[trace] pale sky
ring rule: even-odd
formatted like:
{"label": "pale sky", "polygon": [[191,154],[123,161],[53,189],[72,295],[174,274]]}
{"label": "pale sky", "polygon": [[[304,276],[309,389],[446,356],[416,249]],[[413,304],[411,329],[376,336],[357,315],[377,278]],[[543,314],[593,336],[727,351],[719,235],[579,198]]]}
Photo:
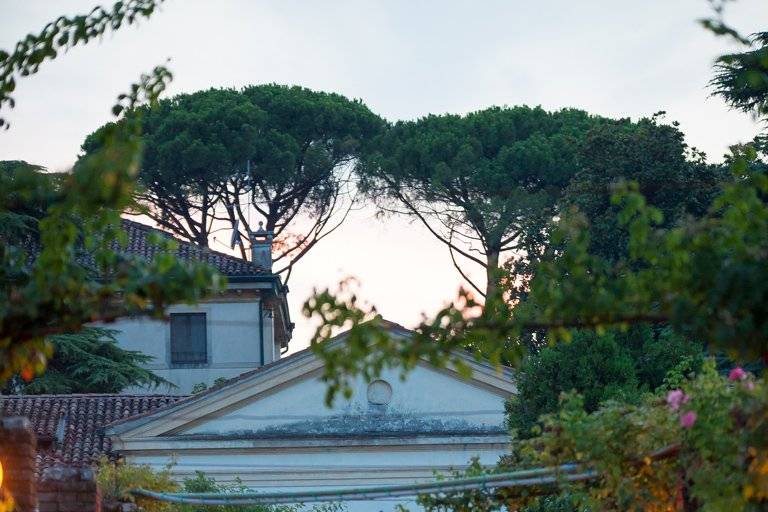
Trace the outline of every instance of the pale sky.
{"label": "pale sky", "polygon": [[[234,87],[271,82],[300,85],[362,99],[374,111],[390,120],[417,118],[429,113],[463,113],[495,105],[540,105],[548,109],[574,107],[605,116],[638,118],[665,109],[668,120],[678,120],[689,142],[717,161],[731,143],[750,140],[759,129],[749,117],[729,110],[706,90],[714,57],[735,47],[703,30],[694,20],[710,14],[706,0],[674,0],[402,1],[168,0],[154,18],[44,64],[39,74],[17,82],[16,109],[2,113],[12,124],[10,131],[0,132],[0,159],[23,159],[58,171],[70,167],[85,136],[110,118],[110,106],[141,74],[166,61],[175,76],[168,95],[214,87]],[[376,220],[370,208],[354,212],[343,227],[314,248],[297,266],[291,278],[289,299],[296,327],[291,351],[305,348],[313,328],[300,314],[300,306],[314,287],[334,286],[344,276],[355,276],[360,281],[359,296],[376,305],[385,318],[407,325],[416,325],[424,312],[430,315],[455,296],[461,282],[446,251],[422,226],[399,219]],[[84,13],[97,3],[93,1],[0,0],[0,48],[10,50],[16,41],[61,14]],[[768,29],[768,0],[740,0],[728,5],[726,19],[745,33]]]}

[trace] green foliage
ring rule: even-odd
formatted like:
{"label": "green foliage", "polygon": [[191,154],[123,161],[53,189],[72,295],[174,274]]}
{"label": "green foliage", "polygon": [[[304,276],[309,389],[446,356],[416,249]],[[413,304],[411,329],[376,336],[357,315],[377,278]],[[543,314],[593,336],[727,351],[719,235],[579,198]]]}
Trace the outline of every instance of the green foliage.
{"label": "green foliage", "polygon": [[758,381],[738,368],[726,378],[717,373],[714,362],[710,360],[696,378],[680,367],[671,371],[661,394],[647,396],[636,405],[611,400],[592,413],[585,411],[583,398],[576,394],[564,395],[560,410],[543,417],[543,429],[538,437],[513,442],[513,454],[501,464],[549,466],[567,462],[576,462],[598,470],[600,477],[594,482],[561,486],[561,498],[572,501],[580,510],[678,510],[677,505],[682,501],[685,510],[763,510],[768,498],[768,398],[764,381]]}
{"label": "green foliage", "polygon": [[[344,512],[346,507],[338,503],[325,503],[307,507],[303,504],[287,505],[253,505],[241,506],[237,505],[227,506],[210,506],[176,505],[171,509],[175,512],[275,512],[298,512],[307,510],[311,512]],[[183,492],[194,493],[214,493],[230,495],[236,495],[242,493],[251,491],[239,482],[230,485],[217,483],[214,478],[208,477],[203,471],[196,471],[194,477],[185,479],[183,483]]]}
{"label": "green foliage", "polygon": [[[4,239],[0,247],[0,383],[18,373],[26,380],[42,372],[53,350],[47,336],[80,331],[84,324],[138,314],[162,316],[167,304],[195,301],[220,285],[221,278],[206,265],[181,263],[172,256],[173,244],[167,243],[162,253],[149,262],[122,256],[114,244],[125,243],[125,235],[120,228],[120,214],[131,205],[142,148],[140,119],[134,116],[110,126],[101,133],[101,149],[79,160],[72,172],[63,177],[57,187],[47,187],[45,179],[32,177],[38,169],[22,166],[14,169],[10,180],[3,171],[3,186],[0,192],[0,220],[16,219],[17,227],[33,218],[20,208],[20,202],[40,206],[41,190],[45,196],[45,212],[39,217],[35,217],[36,231],[31,235]],[[118,2],[111,13],[97,8],[88,17],[62,18],[47,26],[40,37],[30,36],[16,46],[14,54],[0,53],[1,74],[0,106],[10,103],[8,95],[15,85],[15,73],[27,74],[35,71],[43,60],[56,57],[51,33],[62,37],[76,30],[69,43],[56,42],[56,47],[90,40],[110,29],[117,29],[123,22],[131,23],[139,16],[150,16],[155,2]],[[165,67],[157,67],[130,87],[129,92],[119,95],[112,112],[118,115],[125,110],[132,111],[144,103],[154,104],[172,76]],[[84,266],[80,255],[88,253],[93,264]]]}
{"label": "green foliage", "polygon": [[[0,50],[0,110],[5,106],[12,108],[16,105],[11,93],[15,91],[18,78],[37,73],[43,61],[55,59],[60,53],[80,44],[84,45],[95,38],[99,38],[111,30],[116,31],[123,25],[132,25],[140,19],[150,17],[162,0],[129,0],[115,3],[110,11],[96,6],[89,14],[70,17],[62,16],[47,24],[39,34],[29,34],[15,45],[12,53]],[[0,127],[9,125],[5,119],[0,118]],[[119,114],[117,105],[112,111]]]}
{"label": "green foliage", "polygon": [[[493,490],[480,488],[464,492],[447,492],[437,496],[425,494],[417,496],[417,504],[429,512],[472,511],[485,511],[489,512],[502,510],[506,509],[506,503],[498,498]],[[467,468],[462,471],[453,471],[448,474],[436,474],[437,480],[447,480],[461,478],[471,478],[494,473],[500,469],[483,467],[477,458],[473,458]]]}
{"label": "green foliage", "polygon": [[738,44],[746,45],[749,44],[749,39],[741,35],[738,30],[726,23],[723,17],[727,4],[736,0],[707,0],[714,14],[710,17],[697,20],[706,30],[719,37],[725,36]]}
{"label": "green foliage", "polygon": [[[383,121],[359,100],[350,100],[338,94],[314,91],[304,88],[269,84],[243,88],[242,95],[263,113],[264,121],[260,126],[260,136],[253,142],[253,150],[248,161],[240,165],[240,174],[232,178],[224,200],[230,219],[239,221],[241,242],[252,227],[249,217],[236,205],[243,196],[249,197],[251,205],[263,219],[265,230],[274,232],[276,252],[273,257],[276,272],[284,273],[284,283],[288,280],[292,268],[314,245],[341,225],[353,203],[350,166],[359,156],[362,150],[383,127]],[[307,217],[312,221],[301,227],[292,221],[298,214]]]}
{"label": "green foliage", "polygon": [[[389,341],[376,328],[380,318],[373,307],[361,307],[354,296],[341,298],[325,290],[305,303],[305,315],[316,315],[324,321],[313,340],[319,353],[330,361],[357,356],[358,361],[337,363],[335,376],[326,376],[336,391],[344,389],[352,376],[374,374],[386,365],[412,365],[419,356],[441,365],[449,365],[453,349],[470,347],[493,356],[492,361],[520,362],[526,333],[545,333],[549,341],[572,341],[574,329],[590,329],[600,336],[612,328],[614,337],[636,325],[655,331],[653,342],[639,344],[631,338],[619,346],[630,353],[644,382],[658,384],[657,395],[647,394],[634,401],[608,400],[591,413],[586,410],[584,396],[566,393],[558,409],[543,417],[540,436],[515,440],[513,453],[503,464],[546,466],[575,462],[598,471],[598,478],[591,483],[560,486],[579,510],[676,510],[681,503],[685,510],[764,510],[768,501],[768,396],[765,379],[757,382],[737,367],[726,381],[710,362],[696,378],[690,376],[697,367],[696,353],[687,353],[688,340],[702,340],[715,353],[723,352],[738,361],[768,360],[768,264],[768,173],[757,152],[765,150],[764,136],[751,145],[735,146],[727,160],[733,177],[721,186],[716,183],[719,169],[704,167],[702,157],[686,149],[677,130],[646,119],[635,129],[595,129],[592,150],[596,160],[575,179],[544,257],[538,258],[530,285],[512,312],[493,309],[490,314],[477,314],[478,303],[465,291],[456,302],[423,322],[408,344]],[[460,496],[431,496],[424,503],[437,510],[507,509],[527,504],[506,501],[487,502],[492,496],[467,493]],[[751,81],[746,89],[741,77],[717,93],[734,98],[734,107],[764,110],[765,96]],[[352,348],[322,349],[333,325],[351,327]],[[765,63],[752,55],[730,60],[737,65],[725,71],[745,76],[741,64],[758,70]],[[718,18],[702,21],[714,33],[746,40]],[[426,153],[415,143],[407,156],[417,163]],[[679,189],[677,198],[658,187],[670,182]],[[614,180],[634,171],[633,182]],[[723,1],[713,0],[719,17]],[[599,185],[595,198],[590,192],[591,183]],[[603,232],[610,241],[592,240]],[[664,366],[671,369],[659,382]],[[486,343],[482,351],[475,344]]]}
{"label": "green foliage", "polygon": [[[331,363],[325,378],[330,385],[329,394],[349,389],[344,380],[353,374],[374,375],[387,364],[384,360],[400,361],[405,367],[422,357],[440,365],[450,363],[452,349],[467,349],[496,363],[517,364],[527,349],[538,350],[549,329],[556,328],[552,334],[566,336],[570,327],[593,327],[604,317],[593,312],[619,307],[623,303],[603,287],[615,284],[611,277],[584,267],[587,254],[618,275],[642,265],[629,260],[631,235],[627,221],[617,219],[625,205],[610,202],[616,190],[615,180],[621,177],[639,180],[641,189],[649,193],[667,215],[666,220],[658,209],[648,209],[656,227],[671,230],[691,221],[689,215],[706,216],[710,204],[721,190],[718,179],[724,175],[721,169],[704,165],[703,156],[688,148],[676,125],[661,125],[656,117],[637,121],[583,120],[581,139],[575,136],[569,150],[574,168],[570,174],[563,171],[548,189],[558,201],[552,207],[560,208],[560,228],[550,226],[536,228],[538,249],[506,264],[507,275],[501,280],[502,290],[510,299],[521,299],[511,312],[508,307],[497,307],[481,316],[476,314],[484,306],[467,291],[461,291],[458,301],[422,324],[409,344],[384,340],[367,321],[376,318],[376,309],[365,309],[347,297],[324,290],[305,303],[304,314],[318,316],[323,324],[314,337],[315,348]],[[408,125],[412,135],[391,148],[398,158],[381,156],[380,169],[390,164],[398,172],[421,170],[415,178],[384,175],[372,184],[370,174],[384,171],[367,168],[369,188],[382,181],[410,191],[410,179],[422,178],[423,197],[431,199],[430,187],[447,187],[442,176],[437,185],[428,180],[430,171],[450,153],[452,146],[435,142],[453,133],[446,128],[420,135],[415,126]],[[661,336],[657,333],[624,338],[637,361],[637,375],[650,390],[661,384],[665,371],[678,361],[666,359],[681,351],[691,334],[675,331]],[[492,170],[510,172],[499,163],[492,164],[475,154],[477,166],[487,172],[472,174],[476,188],[486,187],[493,193],[510,193],[516,185],[511,181],[506,189],[487,180]],[[322,341],[330,336],[330,327],[352,327],[349,339],[359,341],[354,349],[349,344],[330,353],[322,348]],[[444,171],[457,180],[474,168],[452,159],[453,165],[439,164]],[[665,318],[627,307],[627,320],[662,322]],[[537,302],[535,294],[544,281],[560,294],[556,304],[547,297]],[[584,242],[583,255],[568,250],[572,234]],[[591,311],[582,318],[569,318],[566,312],[584,307]],[[509,122],[499,110],[477,113],[479,119],[496,116]],[[653,338],[656,346],[633,345],[633,341]],[[463,118],[449,116],[440,122],[450,126]],[[648,235],[649,229],[635,228],[634,238]],[[531,285],[530,278],[539,272],[550,273]],[[575,292],[567,287],[578,278],[588,282],[574,284]],[[535,222],[549,222],[551,215],[544,215]],[[647,296],[650,308],[655,294]],[[524,119],[525,108],[516,114]],[[441,119],[428,118],[435,125]],[[548,269],[559,267],[556,275]],[[583,207],[587,214],[574,210]],[[571,226],[566,233],[561,226]]]}
{"label": "green foliage", "polygon": [[704,214],[719,190],[719,184],[728,175],[723,169],[705,164],[704,156],[685,145],[684,136],[675,123],[671,125],[659,123],[660,113],[651,118],[641,119],[636,124],[626,120],[608,121],[592,129],[587,135],[580,153],[581,169],[570,182],[561,200],[564,210],[574,206],[588,219],[590,232],[590,253],[612,260],[627,258],[628,229],[617,220],[622,206],[611,203],[612,185],[621,180],[637,182],[639,191],[647,201],[662,212],[664,220],[662,227],[672,227],[687,215],[698,217]]}
{"label": "green foliage", "polygon": [[47,208],[54,201],[62,176],[46,173],[43,167],[22,161],[0,161],[0,201],[7,207],[0,211],[0,241],[5,244],[10,243],[14,240],[27,239],[30,243],[37,238],[33,234],[37,232],[39,218],[43,217]]}
{"label": "green foliage", "polygon": [[[399,211],[420,220],[437,238],[448,246],[455,266],[479,294],[495,296],[498,292],[500,258],[511,251],[534,250],[541,245],[544,229],[554,214],[554,205],[562,190],[579,167],[578,152],[585,133],[602,120],[579,110],[568,109],[555,112],[522,106],[511,108],[494,107],[464,115],[431,115],[415,121],[401,121],[394,125],[378,139],[375,150],[367,155],[360,168],[363,187],[384,211]],[[486,282],[483,286],[472,283],[456,259],[455,254],[486,269]]]}
{"label": "green foliage", "polygon": [[525,359],[517,375],[516,383],[518,391],[507,404],[508,425],[523,437],[531,436],[531,429],[542,414],[552,412],[557,409],[561,393],[575,390],[584,395],[586,410],[595,411],[599,404],[609,399],[635,400],[639,392],[639,384],[633,359],[628,348],[619,343],[612,332],[601,336],[588,332],[577,332],[570,343],[544,348],[540,352]]}
{"label": "green foliage", "polygon": [[118,346],[116,338],[117,331],[102,328],[88,327],[76,334],[63,334],[51,336],[49,340],[54,347],[54,355],[48,363],[45,373],[20,386],[23,394],[109,393],[118,393],[129,387],[141,387],[152,388],[162,386],[172,387],[174,385],[141,366],[154,359],[137,351],[126,350]]}
{"label": "green foliage", "polygon": [[578,507],[575,502],[574,498],[569,494],[561,494],[563,495],[537,497],[520,510],[523,512],[587,512],[589,509],[585,507]]}
{"label": "green foliage", "polygon": [[720,96],[733,108],[746,112],[751,113],[756,117],[764,117],[768,115],[768,32],[758,32],[743,42],[754,48],[749,51],[724,55],[718,58],[715,68],[716,73],[710,84],[715,94]]}
{"label": "green foliage", "polygon": [[140,489],[158,492],[189,493],[213,493],[227,495],[235,495],[251,491],[239,482],[232,484],[221,484],[201,471],[195,471],[194,477],[184,479],[181,485],[172,478],[172,464],[160,471],[146,465],[137,465],[120,461],[112,461],[104,456],[96,464],[96,478],[100,487],[102,500],[104,504],[114,508],[120,503],[135,503],[145,512],[322,512],[346,512],[346,507],[339,503],[325,503],[307,507],[303,504],[287,505],[203,506],[172,504],[148,498],[134,496],[130,491]]}
{"label": "green foliage", "polygon": [[[191,394],[198,394],[205,391],[210,388],[206,382],[200,382],[195,384],[194,384],[191,390]],[[227,383],[228,379],[224,377],[217,377],[213,383],[213,387],[214,387]]]}
{"label": "green foliage", "polygon": [[561,393],[575,391],[582,395],[586,412],[594,412],[602,402],[612,399],[637,404],[643,393],[667,386],[672,382],[669,372],[674,370],[676,375],[688,374],[698,370],[703,359],[703,344],[688,341],[674,334],[669,328],[655,329],[645,326],[635,326],[626,331],[610,330],[601,335],[591,331],[576,331],[569,343],[561,343],[546,347],[526,357],[518,371],[516,382],[518,392],[506,404],[508,423],[518,437],[528,438],[535,433],[532,429],[543,414],[557,411]]}
{"label": "green foliage", "polygon": [[[443,492],[437,495],[422,494],[417,497],[417,504],[429,512],[452,512],[456,511],[469,512],[475,511],[486,512],[509,510],[514,510],[522,512],[579,512],[587,509],[577,507],[575,498],[566,493],[559,495],[540,495],[535,486],[531,486],[520,489],[488,488],[483,487],[469,491]],[[436,474],[437,480],[448,480],[460,478],[470,478],[495,474],[501,472],[509,472],[520,468],[510,467],[505,460],[495,467],[487,467],[480,464],[478,458],[473,458],[468,466],[463,470],[454,470],[447,474]],[[401,506],[400,511],[408,510]]]}
{"label": "green foliage", "polygon": [[[768,289],[763,284],[767,269],[763,255],[768,245],[768,176],[749,167],[755,156],[754,149],[735,148],[733,169],[737,179],[726,185],[706,216],[669,229],[657,228],[663,217],[657,208],[648,206],[635,187],[623,188],[614,196],[615,202],[623,205],[621,217],[630,234],[628,259],[615,263],[589,253],[589,232],[583,219],[575,215],[561,225],[560,234],[566,241],[566,249],[558,260],[541,264],[531,286],[530,301],[537,306],[519,316],[535,316],[556,328],[569,325],[619,325],[638,321],[669,322],[678,335],[707,341],[714,350],[725,350],[730,357],[745,361],[768,354],[768,315]],[[563,335],[562,329],[556,329],[553,334]]]}
{"label": "green foliage", "polygon": [[[492,362],[519,362],[524,351],[522,343],[510,343],[529,330],[545,330],[551,340],[570,340],[572,328],[591,328],[603,333],[609,326],[623,329],[636,324],[668,325],[677,340],[705,340],[713,353],[724,351],[733,361],[748,361],[768,356],[768,278],[764,255],[768,252],[768,176],[755,162],[756,152],[751,146],[734,147],[731,162],[734,179],[725,184],[705,215],[664,228],[662,212],[647,204],[634,183],[616,185],[613,202],[622,205],[619,221],[628,231],[627,257],[617,260],[590,253],[590,223],[576,209],[564,213],[553,233],[552,256],[540,260],[525,301],[517,305],[512,313],[494,311],[493,315],[476,315],[477,304],[469,294],[461,293],[459,301],[439,311],[435,317],[422,323],[407,346],[379,341],[366,351],[362,344],[357,351],[363,360],[338,364],[334,382],[341,383],[355,375],[396,363],[380,361],[394,357],[406,362],[422,356],[437,364],[448,364],[453,350],[471,346],[477,355],[487,355]],[[371,330],[359,325],[376,314],[375,308],[362,309],[354,302],[326,291],[315,295],[305,305],[305,315],[318,315],[330,325],[351,327],[351,339],[357,330]],[[329,333],[321,325],[312,341],[319,346]],[[658,381],[660,374],[650,366],[643,371]],[[342,350],[328,355],[329,359],[346,353]]]}
{"label": "green foliage", "polygon": [[653,391],[665,385],[668,381],[671,371],[675,370],[688,373],[698,372],[705,356],[705,344],[677,335],[670,327],[651,327],[647,325],[637,325],[630,328],[626,331],[619,330],[617,334],[622,344],[629,347],[633,358],[638,381],[642,390],[647,391]]}
{"label": "green foliage", "polygon": [[99,485],[102,500],[104,504],[129,503],[136,503],[147,512],[173,512],[173,505],[145,498],[135,498],[130,491],[134,489],[141,488],[158,492],[175,492],[179,491],[179,486],[171,477],[170,467],[160,471],[153,470],[150,466],[129,464],[121,461],[111,461],[105,455],[96,464],[96,479]]}
{"label": "green foliage", "polygon": [[[143,188],[138,191],[138,198],[154,220],[173,233],[206,248],[216,205],[220,202],[219,191],[234,172],[250,155],[264,114],[236,91],[211,89],[160,101],[153,108],[143,107],[131,115],[141,115],[144,153],[139,174],[139,181]],[[112,125],[108,124],[87,137],[82,147],[85,155],[96,151],[101,147],[100,135]]]}
{"label": "green foliage", "polygon": [[[398,368],[403,379],[413,369],[422,358],[439,367],[448,365],[468,376],[470,371],[464,360],[445,345],[421,342],[421,337],[417,340],[390,336],[382,327],[383,318],[373,308],[367,309],[359,305],[357,297],[349,289],[350,282],[346,280],[340,284],[340,292],[338,296],[326,290],[315,294],[303,305],[303,312],[308,318],[316,314],[320,319],[311,347],[325,362],[321,379],[326,385],[325,403],[330,407],[338,394],[351,397],[353,378],[359,375],[368,380],[376,378],[384,368]],[[455,344],[452,348],[462,349],[471,345],[480,350],[487,347],[481,335],[474,338],[454,338]],[[323,342],[330,339],[334,332],[346,327],[350,328],[344,343],[334,346]],[[479,350],[475,356],[481,357]]]}
{"label": "green foliage", "polygon": [[768,401],[764,382],[756,381],[747,374],[733,375],[728,379],[719,375],[710,361],[699,376],[684,383],[683,388],[665,396],[650,396],[637,406],[611,401],[592,414],[586,413],[579,395],[567,395],[559,412],[543,417],[544,427],[542,436],[517,443],[514,448],[516,457],[524,464],[557,464],[564,461],[581,462],[598,470],[601,478],[590,484],[572,484],[568,492],[583,506],[588,506],[593,510],[671,510],[680,499],[688,506],[703,511],[736,510],[761,510],[768,499]]}
{"label": "green foliage", "polygon": [[[256,226],[249,214],[249,202],[266,230],[275,232],[277,252],[273,260],[282,267],[279,272],[288,271],[309,249],[342,221],[349,187],[349,165],[358,155],[362,146],[381,129],[383,122],[360,101],[352,101],[340,95],[314,91],[304,88],[269,84],[235,89],[211,89],[160,101],[156,107],[137,109],[142,118],[145,155],[138,177],[143,187],[137,195],[145,213],[158,223],[178,236],[206,247],[214,218],[229,221],[235,231],[235,240],[244,255],[249,230],[256,231]],[[82,146],[86,155],[101,148],[100,134],[108,125],[89,136]],[[296,217],[310,217],[311,223],[297,223]]]}
{"label": "green foliage", "polygon": [[579,502],[583,502],[594,510],[667,510],[666,506],[675,499],[678,473],[677,464],[651,466],[651,460],[642,460],[644,456],[677,441],[677,418],[667,410],[657,398],[650,397],[641,405],[632,405],[619,402],[610,402],[594,413],[588,415],[583,407],[583,401],[577,394],[565,396],[561,410],[543,418],[544,428],[541,436],[522,442],[515,447],[517,457],[526,464],[558,465],[561,461],[580,462],[596,468],[601,476],[596,487],[575,485],[567,491]]}
{"label": "green foliage", "polygon": [[[195,471],[195,477],[184,479],[182,492],[199,493],[209,493],[234,494],[247,491],[242,485],[228,485],[218,484],[213,478],[206,476],[204,472],[200,471]],[[278,512],[293,512],[297,511],[299,507],[286,506],[279,506],[275,507],[263,505],[235,506],[205,506],[183,505],[175,505],[173,508],[174,512],[267,512],[271,511]]]}

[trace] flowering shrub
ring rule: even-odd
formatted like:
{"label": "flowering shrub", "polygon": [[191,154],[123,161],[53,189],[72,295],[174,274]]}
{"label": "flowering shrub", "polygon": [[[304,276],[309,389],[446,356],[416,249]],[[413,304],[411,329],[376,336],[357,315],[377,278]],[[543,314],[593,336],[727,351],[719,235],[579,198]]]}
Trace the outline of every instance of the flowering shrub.
{"label": "flowering shrub", "polygon": [[599,476],[595,481],[570,485],[564,488],[580,506],[596,510],[642,510],[646,511],[685,510],[719,511],[765,510],[768,503],[768,388],[763,380],[757,381],[741,368],[733,369],[727,379],[717,374],[713,362],[708,362],[700,375],[663,394],[648,396],[639,406],[610,401],[593,414],[585,413],[582,398],[574,394],[564,395],[560,411],[542,418],[544,427],[538,437],[516,442],[512,458],[518,463],[549,466],[570,462],[578,462],[598,470]]}

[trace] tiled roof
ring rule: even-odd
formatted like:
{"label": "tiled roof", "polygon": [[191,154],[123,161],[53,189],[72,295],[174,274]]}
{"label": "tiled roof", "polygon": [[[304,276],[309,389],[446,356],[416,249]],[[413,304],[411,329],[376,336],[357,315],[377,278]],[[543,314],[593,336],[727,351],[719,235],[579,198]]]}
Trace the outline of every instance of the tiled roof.
{"label": "tiled roof", "polygon": [[221,273],[228,276],[240,276],[264,274],[268,273],[265,269],[251,262],[235,256],[204,248],[188,242],[180,240],[166,232],[128,219],[123,219],[123,228],[128,236],[128,243],[126,247],[119,249],[123,253],[133,255],[145,259],[151,259],[159,252],[158,247],[148,243],[147,238],[150,233],[156,233],[163,237],[175,240],[178,247],[176,255],[180,260],[205,262],[215,268]]}
{"label": "tiled roof", "polygon": [[[148,236],[153,233],[167,239],[173,240],[177,243],[176,257],[181,260],[203,262],[208,264],[227,276],[250,276],[268,274],[270,273],[260,266],[236,256],[201,247],[192,243],[178,239],[168,232],[137,222],[127,219],[122,219],[122,228],[126,232],[128,241],[124,247],[114,243],[113,250],[119,253],[148,260],[153,258],[162,251],[155,245],[149,243]],[[95,269],[97,265],[92,254],[84,251],[77,255],[77,262],[87,269]],[[38,240],[30,237],[26,244],[30,265],[34,260],[41,249]]]}
{"label": "tiled roof", "polygon": [[30,420],[38,436],[38,471],[56,464],[79,466],[89,465],[103,454],[111,455],[111,443],[104,435],[104,427],[112,422],[158,409],[186,398],[185,396],[157,395],[76,394],[74,395],[46,395],[0,396],[0,416],[25,416]]}

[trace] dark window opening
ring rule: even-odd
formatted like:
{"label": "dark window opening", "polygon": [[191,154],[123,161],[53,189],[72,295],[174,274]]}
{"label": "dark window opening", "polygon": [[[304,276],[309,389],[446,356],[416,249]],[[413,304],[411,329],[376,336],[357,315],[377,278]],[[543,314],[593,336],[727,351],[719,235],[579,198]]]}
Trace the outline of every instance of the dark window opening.
{"label": "dark window opening", "polygon": [[207,363],[206,313],[177,313],[170,316],[171,350],[171,364],[196,364]]}

